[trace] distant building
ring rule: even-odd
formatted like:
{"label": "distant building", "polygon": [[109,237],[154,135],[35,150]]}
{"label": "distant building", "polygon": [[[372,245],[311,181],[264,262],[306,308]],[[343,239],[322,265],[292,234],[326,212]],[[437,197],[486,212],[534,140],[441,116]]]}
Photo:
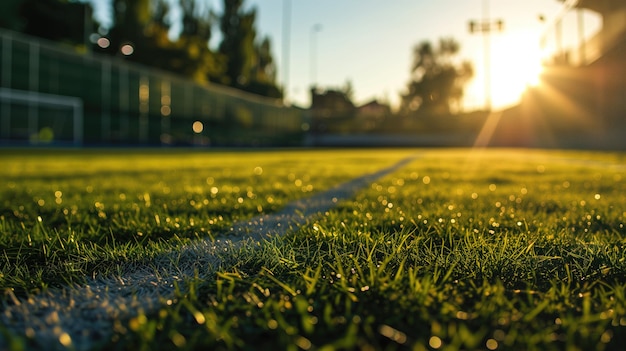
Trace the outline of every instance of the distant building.
{"label": "distant building", "polygon": [[355,107],[349,97],[343,92],[330,89],[324,90],[317,88],[311,88],[311,109],[314,118],[345,118],[354,116]]}
{"label": "distant building", "polygon": [[343,124],[352,120],[355,115],[356,109],[353,103],[347,95],[342,91],[330,89],[322,89],[313,87],[311,90],[311,103],[310,110],[311,114],[312,130],[314,133],[325,132],[336,129],[337,124]]}
{"label": "distant building", "polygon": [[382,123],[385,119],[391,115],[391,109],[389,105],[381,103],[374,99],[356,108],[356,123],[360,124],[362,130],[370,130],[374,129]]}

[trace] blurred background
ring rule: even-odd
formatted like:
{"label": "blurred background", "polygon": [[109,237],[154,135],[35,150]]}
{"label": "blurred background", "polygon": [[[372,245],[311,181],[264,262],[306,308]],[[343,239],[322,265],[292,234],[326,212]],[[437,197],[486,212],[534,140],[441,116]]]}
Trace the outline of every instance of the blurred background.
{"label": "blurred background", "polygon": [[18,146],[388,146],[505,146],[624,149],[626,121],[626,2],[619,0],[438,1],[426,4],[408,0],[385,2],[373,0],[246,0],[3,0],[0,6],[0,145]]}

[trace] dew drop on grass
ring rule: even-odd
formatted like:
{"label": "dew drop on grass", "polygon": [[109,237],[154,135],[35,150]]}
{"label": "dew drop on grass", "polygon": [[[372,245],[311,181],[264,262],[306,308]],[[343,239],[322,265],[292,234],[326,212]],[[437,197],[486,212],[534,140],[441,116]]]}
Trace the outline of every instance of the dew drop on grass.
{"label": "dew drop on grass", "polygon": [[492,350],[496,350],[498,347],[498,342],[494,339],[489,339],[486,341],[486,345],[487,349]]}
{"label": "dew drop on grass", "polygon": [[613,331],[611,330],[606,330],[601,336],[601,342],[607,344],[605,343],[609,343],[612,339],[613,335]]}
{"label": "dew drop on grass", "polygon": [[181,334],[177,332],[174,332],[174,333],[171,337],[172,342],[175,346],[179,348],[183,347],[186,343],[186,341],[185,337]]}
{"label": "dew drop on grass", "polygon": [[59,343],[65,347],[69,347],[72,343],[71,337],[70,337],[68,333],[64,332],[59,336]]}
{"label": "dew drop on grass", "polygon": [[194,317],[197,323],[201,325],[205,323],[206,321],[205,317],[204,316],[201,312],[197,311],[195,312],[194,313]]}
{"label": "dew drop on grass", "polygon": [[435,336],[432,336],[429,340],[429,346],[433,348],[433,349],[437,349],[441,347],[442,345],[442,341],[439,337]]}
{"label": "dew drop on grass", "polygon": [[406,343],[407,339],[407,338],[406,334],[390,326],[383,324],[379,329],[380,334],[398,343],[398,344],[402,344]]}
{"label": "dew drop on grass", "polygon": [[295,342],[298,347],[304,350],[309,350],[312,346],[312,345],[311,341],[306,338],[302,336],[301,336],[297,338]]}
{"label": "dew drop on grass", "polygon": [[469,314],[467,312],[461,311],[457,311],[456,314],[456,318],[461,320],[465,320],[469,319]]}

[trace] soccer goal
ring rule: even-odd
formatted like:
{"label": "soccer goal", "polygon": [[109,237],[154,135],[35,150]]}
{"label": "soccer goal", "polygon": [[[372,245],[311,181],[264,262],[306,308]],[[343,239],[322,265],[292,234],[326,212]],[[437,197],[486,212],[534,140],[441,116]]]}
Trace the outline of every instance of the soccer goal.
{"label": "soccer goal", "polygon": [[59,142],[63,143],[70,142],[77,147],[83,144],[83,125],[84,121],[83,110],[83,103],[80,98],[41,93],[37,92],[0,88],[0,139],[10,142],[25,142],[38,143]]}

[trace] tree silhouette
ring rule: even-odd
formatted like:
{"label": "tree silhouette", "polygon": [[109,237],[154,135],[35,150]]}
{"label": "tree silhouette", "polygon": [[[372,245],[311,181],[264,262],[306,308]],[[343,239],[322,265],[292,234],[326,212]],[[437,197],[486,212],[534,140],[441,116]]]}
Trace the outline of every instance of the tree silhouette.
{"label": "tree silhouette", "polygon": [[[93,46],[94,52],[116,56],[148,66],[177,73],[202,83],[218,82],[261,95],[278,98],[282,97],[282,93],[276,83],[276,67],[272,54],[271,40],[267,36],[258,41],[255,25],[256,9],[244,10],[244,0],[224,0],[224,12],[219,16],[212,12],[203,0],[177,0],[177,4],[170,0],[110,0],[112,26],[101,34],[107,39]],[[85,45],[88,35],[95,32],[96,24],[91,19],[91,7],[86,3],[67,0],[0,0],[0,27],[56,41],[68,42],[74,45]],[[222,34],[222,40],[217,51],[209,46],[214,28],[218,23]],[[175,38],[171,35],[174,5],[179,9],[180,32]],[[123,47],[133,49],[124,52]]]}
{"label": "tree silhouette", "polygon": [[172,63],[174,70],[192,78],[196,81],[202,82],[211,81],[220,81],[222,75],[224,71],[224,57],[210,49],[209,45],[212,35],[212,29],[217,17],[214,13],[207,8],[200,8],[195,0],[180,0],[179,2],[182,13],[182,29],[177,42],[177,47],[181,48],[184,52],[185,60]]}
{"label": "tree silhouette", "polygon": [[23,0],[4,0],[0,2],[0,28],[3,28],[15,31],[21,31],[24,25],[24,19],[19,16],[19,8]]}
{"label": "tree silhouette", "polygon": [[78,45],[85,45],[86,33],[90,33],[93,29],[90,19],[91,15],[91,6],[85,3],[71,2],[64,0],[0,0],[0,27],[38,37],[46,39]]}
{"label": "tree silhouette", "polygon": [[223,13],[220,19],[220,28],[222,36],[222,40],[219,46],[219,52],[226,60],[225,74],[222,78],[223,83],[240,89],[262,95],[279,98],[283,95],[275,83],[276,69],[271,52],[271,43],[269,38],[263,38],[259,44],[256,40],[257,35],[255,26],[256,14],[256,9],[245,10],[243,6],[244,0],[223,0]]}
{"label": "tree silhouette", "polygon": [[[153,22],[154,18],[150,5],[151,0],[112,0],[113,25],[110,29],[107,36],[110,42],[110,46],[102,48],[103,51],[112,55],[120,56],[120,48],[124,45],[131,45],[133,48],[133,54],[129,56],[130,60],[142,63],[145,63],[153,53],[152,47],[156,45],[152,39],[156,35],[162,34],[168,28],[158,31]],[[161,7],[164,1],[158,1],[156,8],[163,12],[168,10]],[[158,67],[157,60],[152,65]],[[167,25],[164,23],[156,23],[163,25]]]}
{"label": "tree silhouette", "polygon": [[453,107],[458,107],[463,94],[463,87],[473,75],[473,68],[470,62],[464,61],[459,63],[456,59],[460,46],[458,42],[451,38],[440,39],[437,49],[427,40],[415,46],[413,54],[414,58],[411,71],[412,77],[407,87],[407,92],[403,95],[401,108],[402,112],[409,114],[419,110],[424,113],[440,115],[449,114]]}

